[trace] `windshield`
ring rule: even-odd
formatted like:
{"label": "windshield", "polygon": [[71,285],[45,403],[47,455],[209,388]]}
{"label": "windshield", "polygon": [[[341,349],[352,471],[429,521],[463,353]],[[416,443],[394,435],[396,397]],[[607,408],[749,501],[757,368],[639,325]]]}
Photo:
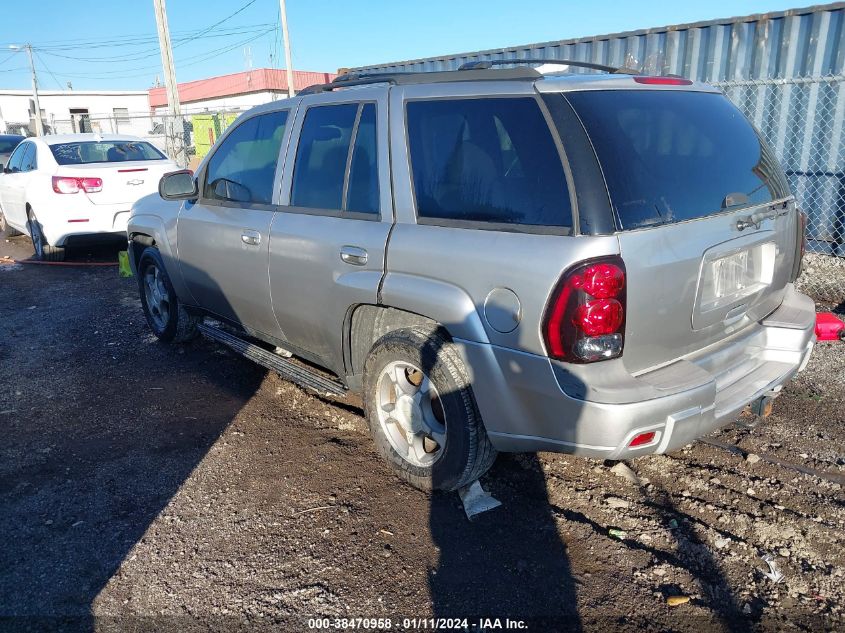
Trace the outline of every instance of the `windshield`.
{"label": "windshield", "polygon": [[23,138],[5,139],[0,138],[0,153],[5,154],[11,153],[14,149],[20,142]]}
{"label": "windshield", "polygon": [[161,152],[149,143],[137,141],[92,141],[88,142],[75,142],[50,145],[51,152],[59,165],[65,165],[156,160],[162,160],[166,158]]}
{"label": "windshield", "polygon": [[614,91],[573,92],[566,96],[582,120],[600,161],[620,229],[631,229],[704,217],[731,208],[777,200],[789,196],[785,177],[771,150],[740,111],[723,95],[714,93],[661,91]]}

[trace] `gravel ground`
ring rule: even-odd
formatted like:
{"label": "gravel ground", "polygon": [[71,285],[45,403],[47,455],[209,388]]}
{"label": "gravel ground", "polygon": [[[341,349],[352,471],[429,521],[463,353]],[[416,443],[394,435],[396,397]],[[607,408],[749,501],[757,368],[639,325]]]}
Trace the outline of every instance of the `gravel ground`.
{"label": "gravel ground", "polygon": [[[308,629],[308,617],[391,618],[395,630],[413,628],[401,618],[467,617],[472,630],[496,630],[478,618],[523,619],[531,630],[653,630],[842,629],[845,558],[845,344],[820,344],[807,370],[787,386],[771,417],[753,428],[731,428],[671,455],[642,458],[623,466],[553,454],[501,456],[483,483],[504,505],[468,522],[456,495],[426,495],[399,482],[377,456],[356,403],[317,398],[204,339],[174,348],[157,343],[144,324],[134,279],[119,279],[115,267],[61,267],[0,264],[0,533],[0,630]],[[27,240],[0,240],[0,256],[29,257]],[[785,578],[777,584],[765,576],[764,554],[770,554]]]}

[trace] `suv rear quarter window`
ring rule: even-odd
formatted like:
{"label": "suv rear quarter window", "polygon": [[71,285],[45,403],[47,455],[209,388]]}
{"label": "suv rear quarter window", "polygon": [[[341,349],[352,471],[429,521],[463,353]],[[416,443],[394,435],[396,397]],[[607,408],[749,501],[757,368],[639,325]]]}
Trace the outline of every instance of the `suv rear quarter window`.
{"label": "suv rear quarter window", "polygon": [[501,98],[444,99],[409,101],[406,105],[409,149],[417,213],[420,219],[438,219],[498,225],[523,225],[553,227],[570,227],[572,222],[570,196],[560,155],[551,131],[536,99],[532,97],[507,97]]}

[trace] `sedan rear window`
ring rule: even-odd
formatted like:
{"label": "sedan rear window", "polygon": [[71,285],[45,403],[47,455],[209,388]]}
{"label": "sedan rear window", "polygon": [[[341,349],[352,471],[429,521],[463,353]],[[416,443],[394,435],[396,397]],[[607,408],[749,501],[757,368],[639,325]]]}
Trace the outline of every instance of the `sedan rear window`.
{"label": "sedan rear window", "polygon": [[762,203],[787,197],[789,193],[785,177],[772,151],[743,114],[724,95],[698,92],[644,91],[588,91],[571,93],[566,96],[582,120],[600,161],[620,229],[630,229],[677,222],[713,215],[729,208]]}
{"label": "sedan rear window", "polygon": [[162,160],[167,157],[150,143],[137,141],[85,141],[56,144],[50,146],[51,152],[59,165],[66,165],[115,162]]}

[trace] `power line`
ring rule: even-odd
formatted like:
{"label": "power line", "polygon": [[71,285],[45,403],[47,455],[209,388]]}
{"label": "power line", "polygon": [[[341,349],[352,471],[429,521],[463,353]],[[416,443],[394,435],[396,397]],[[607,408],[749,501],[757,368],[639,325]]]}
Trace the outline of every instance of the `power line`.
{"label": "power line", "polygon": [[53,79],[59,87],[60,90],[64,90],[64,87],[53,72],[52,72],[38,52],[37,49],[33,49],[36,57],[44,68]]}
{"label": "power line", "polygon": [[[83,61],[91,63],[120,63],[128,61],[136,61],[152,57],[156,57],[161,53],[157,50],[149,49],[149,52],[142,51],[119,56],[97,57],[82,57],[63,54],[47,51],[38,47],[38,50],[49,56],[78,61]],[[230,37],[238,35],[262,33],[266,31],[266,27],[275,28],[269,23],[264,25],[265,29],[228,29],[226,33],[222,33],[206,35],[204,39]]]}
{"label": "power line", "polygon": [[233,13],[202,31],[195,36],[177,44],[177,46],[193,40],[215,29],[216,27],[234,17],[256,2],[256,0],[249,0],[249,1]]}
{"label": "power line", "polygon": [[[150,73],[161,68],[158,66],[130,69],[126,69],[118,71],[103,71],[99,73],[62,73],[64,77],[87,79],[113,79],[112,75],[120,75],[124,78],[135,78],[148,76]],[[193,66],[218,56],[223,53],[228,52],[248,43],[256,40],[270,33],[274,29],[269,29],[258,35],[226,47],[206,52],[186,59],[193,60],[188,63],[179,63],[180,68]],[[138,74],[124,74],[136,70],[146,70],[148,71]]]}
{"label": "power line", "polygon": [[17,51],[13,52],[8,56],[6,57],[1,61],[0,60],[0,65],[2,65],[13,58],[17,52]]}

